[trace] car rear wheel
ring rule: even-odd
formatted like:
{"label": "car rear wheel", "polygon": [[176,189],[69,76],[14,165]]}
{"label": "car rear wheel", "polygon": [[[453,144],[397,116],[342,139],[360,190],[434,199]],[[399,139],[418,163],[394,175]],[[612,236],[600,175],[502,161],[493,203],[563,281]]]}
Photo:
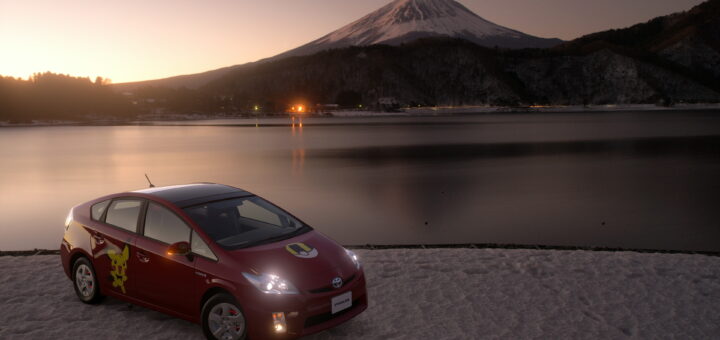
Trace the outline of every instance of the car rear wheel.
{"label": "car rear wheel", "polygon": [[243,313],[239,305],[232,296],[225,294],[218,294],[209,299],[205,304],[202,311],[202,325],[204,334],[209,339],[240,340],[246,338],[246,321]]}
{"label": "car rear wheel", "polygon": [[90,261],[86,257],[82,257],[75,261],[73,268],[73,279],[75,291],[79,299],[84,303],[93,304],[97,303],[102,299],[102,295],[100,293],[96,275],[93,267]]}

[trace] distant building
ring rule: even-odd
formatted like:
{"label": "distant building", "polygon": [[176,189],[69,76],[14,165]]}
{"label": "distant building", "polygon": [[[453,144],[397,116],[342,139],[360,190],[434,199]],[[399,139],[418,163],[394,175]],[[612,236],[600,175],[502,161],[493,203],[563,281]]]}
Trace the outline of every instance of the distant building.
{"label": "distant building", "polygon": [[383,111],[397,111],[400,107],[400,105],[398,101],[393,97],[382,97],[378,99],[377,103],[378,109],[382,110]]}

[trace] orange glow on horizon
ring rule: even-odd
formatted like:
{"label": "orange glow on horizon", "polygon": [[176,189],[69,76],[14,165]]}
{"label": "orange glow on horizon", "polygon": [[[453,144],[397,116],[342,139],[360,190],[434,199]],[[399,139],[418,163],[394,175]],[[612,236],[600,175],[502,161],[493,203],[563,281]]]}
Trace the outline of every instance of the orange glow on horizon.
{"label": "orange glow on horizon", "polygon": [[[84,0],[32,0],[22,1],[0,0],[0,43],[4,47],[0,57],[0,75],[26,79],[35,73],[50,72],[94,79],[98,76],[120,83],[155,79],[203,72],[229,66],[242,64],[273,56],[304,44],[340,27],[385,4],[386,0],[370,0],[366,2],[324,4],[301,2],[252,2],[219,0],[210,4],[201,2],[161,0],[154,1],[92,2]],[[297,24],[298,16],[319,15],[325,19]],[[242,20],[237,20],[238,14],[248,14]]]}

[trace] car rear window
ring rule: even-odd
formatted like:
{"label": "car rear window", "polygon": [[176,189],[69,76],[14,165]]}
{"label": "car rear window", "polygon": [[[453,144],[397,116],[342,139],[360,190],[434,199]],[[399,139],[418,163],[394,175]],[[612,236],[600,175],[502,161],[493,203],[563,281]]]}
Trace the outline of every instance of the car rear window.
{"label": "car rear window", "polygon": [[100,220],[103,214],[110,202],[110,200],[105,201],[94,204],[91,208],[91,216],[93,220]]}
{"label": "car rear window", "polygon": [[137,224],[138,218],[142,205],[142,201],[138,200],[124,199],[119,200],[113,200],[108,209],[106,216],[106,223],[134,232],[137,232]]}

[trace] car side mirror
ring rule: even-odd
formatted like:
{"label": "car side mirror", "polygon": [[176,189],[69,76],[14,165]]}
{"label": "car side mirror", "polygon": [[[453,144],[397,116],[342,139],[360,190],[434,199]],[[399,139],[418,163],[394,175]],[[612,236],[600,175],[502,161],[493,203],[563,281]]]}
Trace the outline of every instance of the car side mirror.
{"label": "car side mirror", "polygon": [[190,246],[188,242],[183,241],[172,244],[168,247],[167,254],[170,255],[178,255],[185,256],[189,254],[190,254]]}

